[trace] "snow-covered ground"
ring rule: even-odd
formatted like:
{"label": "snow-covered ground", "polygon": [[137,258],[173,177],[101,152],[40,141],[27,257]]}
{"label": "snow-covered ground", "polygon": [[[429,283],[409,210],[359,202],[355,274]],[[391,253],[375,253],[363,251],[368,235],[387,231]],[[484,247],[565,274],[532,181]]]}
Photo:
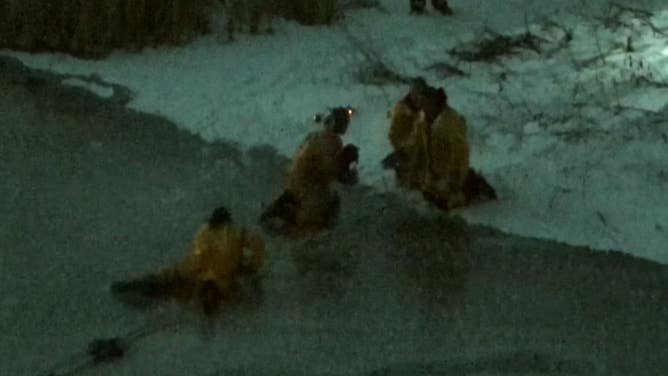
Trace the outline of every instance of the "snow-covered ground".
{"label": "snow-covered ground", "polygon": [[[458,211],[465,219],[513,233],[605,249],[616,249],[668,264],[668,43],[668,9],[662,9],[659,1],[637,1],[631,7],[648,10],[649,14],[600,1],[451,1],[456,16],[445,18],[434,13],[418,17],[407,15],[407,0],[381,0],[384,9],[349,10],[346,19],[334,27],[304,27],[288,22],[277,23],[275,36],[240,36],[236,42],[227,43],[222,29],[185,47],[146,50],[139,54],[116,53],[103,61],[84,61],[52,53],[35,55],[6,51],[1,52],[20,58],[27,66],[75,75],[66,82],[77,86],[95,74],[96,79],[128,87],[134,95],[128,106],[144,112],[160,114],[208,141],[224,140],[238,143],[243,148],[269,143],[285,156],[291,155],[306,133],[318,126],[311,121],[312,115],[331,106],[351,104],[360,110],[346,138],[361,147],[360,179],[378,190],[393,190],[392,176],[380,168],[379,162],[389,151],[387,110],[407,90],[405,85],[394,82],[377,85],[364,81],[373,63],[380,63],[403,76],[425,76],[431,84],[445,87],[452,105],[468,118],[474,167],[482,171],[501,195],[499,201]],[[485,35],[486,28],[509,35],[528,31],[541,38],[540,51],[524,50],[491,63],[461,61],[447,51],[466,48]],[[97,85],[101,96],[111,96],[108,90]],[[424,206],[408,192],[406,198]],[[464,75],[457,75],[449,68],[456,67]]]}

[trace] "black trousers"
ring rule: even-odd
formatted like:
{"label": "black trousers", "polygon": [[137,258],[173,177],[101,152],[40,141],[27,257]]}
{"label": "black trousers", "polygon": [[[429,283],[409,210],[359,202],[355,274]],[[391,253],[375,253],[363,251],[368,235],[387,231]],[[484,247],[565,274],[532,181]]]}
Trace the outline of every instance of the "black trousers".
{"label": "black trousers", "polygon": [[[448,4],[447,0],[431,0],[432,7],[438,11],[444,14],[448,14],[448,15],[453,13]],[[410,4],[411,12],[420,13],[424,11],[426,7],[426,0],[410,0]]]}

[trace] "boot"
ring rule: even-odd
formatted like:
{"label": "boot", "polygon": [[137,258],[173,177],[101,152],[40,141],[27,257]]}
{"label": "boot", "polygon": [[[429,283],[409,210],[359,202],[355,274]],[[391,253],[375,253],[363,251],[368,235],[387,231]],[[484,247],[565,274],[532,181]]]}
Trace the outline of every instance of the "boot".
{"label": "boot", "polygon": [[493,187],[488,183],[484,177],[472,169],[470,167],[462,189],[469,203],[489,201],[497,199],[497,195]]}

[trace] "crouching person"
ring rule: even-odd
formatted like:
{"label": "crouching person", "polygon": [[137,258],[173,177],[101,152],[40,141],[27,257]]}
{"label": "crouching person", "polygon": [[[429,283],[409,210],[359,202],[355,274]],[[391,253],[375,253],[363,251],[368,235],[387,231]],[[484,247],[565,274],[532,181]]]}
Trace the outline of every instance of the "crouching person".
{"label": "crouching person", "polygon": [[354,110],[349,107],[339,107],[331,110],[330,114],[323,119],[324,129],[309,133],[297,151],[289,167],[285,190],[262,214],[260,221],[271,230],[281,233],[297,233],[321,230],[332,225],[338,213],[339,205],[339,198],[334,186],[336,182],[347,184],[356,184],[357,177],[358,148],[351,144],[343,145],[342,137],[346,132]]}
{"label": "crouching person", "polygon": [[394,151],[383,160],[384,167],[395,169],[398,186],[421,191],[426,199],[443,209],[448,210],[468,205],[477,201],[483,201],[496,198],[496,194],[491,186],[469,166],[470,147],[467,138],[466,120],[448,105],[446,94],[442,88],[437,89],[430,86],[422,79],[418,77],[413,83],[407,95],[398,102],[390,113],[391,121],[389,137]]}
{"label": "crouching person", "polygon": [[394,151],[382,161],[384,168],[395,169],[397,183],[401,188],[416,189],[421,189],[427,160],[425,139],[430,124],[443,109],[445,104],[445,92],[441,89],[437,90],[427,85],[423,79],[419,78],[414,80],[407,95],[397,102],[389,114],[391,121],[389,133],[389,139]]}
{"label": "crouching person", "polygon": [[191,245],[190,252],[182,262],[173,267],[165,269],[158,273],[141,279],[127,282],[119,282],[112,285],[112,292],[117,295],[132,294],[145,298],[166,299],[177,299],[195,303],[208,315],[216,312],[222,303],[229,298],[240,277],[255,274],[263,264],[265,255],[265,245],[260,235],[233,224],[230,214],[225,207],[217,207],[208,220],[199,230]]}

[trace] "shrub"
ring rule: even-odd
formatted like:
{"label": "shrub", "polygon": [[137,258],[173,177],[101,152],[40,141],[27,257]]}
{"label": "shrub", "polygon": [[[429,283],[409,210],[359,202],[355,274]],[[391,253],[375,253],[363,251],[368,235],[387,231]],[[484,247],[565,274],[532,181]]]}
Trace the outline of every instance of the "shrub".
{"label": "shrub", "polygon": [[55,0],[46,1],[0,0],[0,48],[6,48],[32,52],[65,52],[81,57],[102,57],[114,49],[135,49],[162,44],[180,44],[210,30],[209,9],[214,0]]}

